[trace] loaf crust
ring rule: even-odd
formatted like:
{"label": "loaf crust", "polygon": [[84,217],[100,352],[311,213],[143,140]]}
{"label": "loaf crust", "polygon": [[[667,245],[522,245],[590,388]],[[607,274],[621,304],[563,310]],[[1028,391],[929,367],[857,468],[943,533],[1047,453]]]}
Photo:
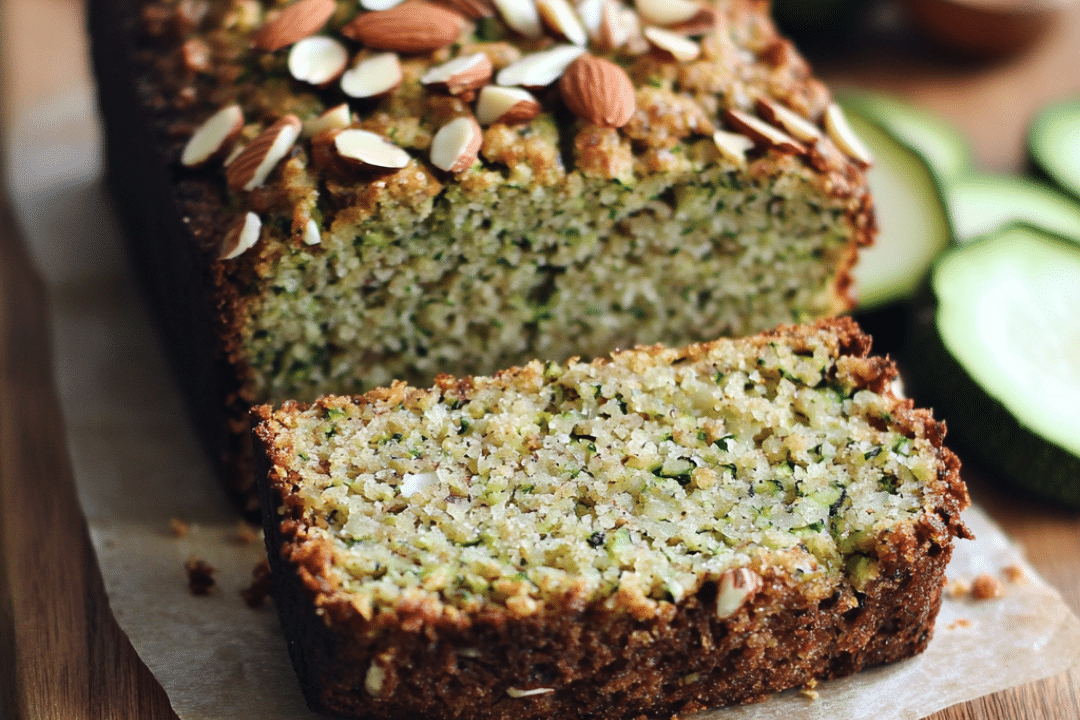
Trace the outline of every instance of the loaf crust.
{"label": "loaf crust", "polygon": [[[909,657],[924,649],[932,635],[953,538],[970,536],[959,517],[969,498],[959,476],[959,460],[941,444],[945,426],[906,400],[891,399],[889,428],[931,443],[937,458],[936,476],[928,482],[924,512],[877,534],[872,555],[879,571],[866,583],[854,581],[851,573],[807,578],[799,568],[800,552],[780,551],[754,556],[748,567],[762,578],[762,588],[730,617],[718,617],[715,578],[677,602],[659,600],[650,614],[617,595],[615,602],[588,602],[571,591],[539,613],[523,617],[492,603],[457,614],[416,598],[372,614],[363,608],[332,572],[341,550],[310,532],[316,520],[305,507],[302,478],[292,468],[296,460],[288,426],[309,406],[289,403],[277,411],[265,405],[255,409],[255,438],[267,545],[275,577],[275,595],[293,661],[308,701],[314,709],[374,718],[419,717],[535,718],[546,717],[624,718],[675,715],[727,704],[759,701],[774,692]],[[870,341],[847,319],[775,330],[741,342],[752,348],[775,343],[804,349],[807,336],[828,333],[835,339],[836,360],[860,378],[860,387],[888,396],[895,369],[887,359],[867,357]],[[377,390],[352,402],[380,402],[392,390]],[[692,358],[710,348],[708,344],[688,348],[681,357]],[[377,693],[372,689],[372,667],[377,667]],[[515,368],[499,378],[529,371]]]}

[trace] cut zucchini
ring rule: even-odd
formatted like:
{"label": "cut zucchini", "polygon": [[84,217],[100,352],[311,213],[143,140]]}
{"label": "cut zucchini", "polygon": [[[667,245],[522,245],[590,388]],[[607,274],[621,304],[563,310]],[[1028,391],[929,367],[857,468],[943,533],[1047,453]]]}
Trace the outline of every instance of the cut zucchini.
{"label": "cut zucchini", "polygon": [[1080,242],[1080,202],[1039,181],[1005,175],[972,173],[955,179],[944,186],[955,236],[958,242],[965,243],[976,237],[1019,221],[1029,223]]}
{"label": "cut zucchini", "polygon": [[1030,155],[1038,167],[1055,182],[1076,197],[1080,198],[1080,97],[1049,106],[1037,116],[1028,134],[1028,146]]}
{"label": "cut zucchini", "polygon": [[963,135],[950,123],[922,108],[892,96],[870,93],[852,92],[840,95],[840,102],[846,110],[858,113],[875,122],[895,138],[919,154],[943,183],[970,171],[972,165],[972,150]]}
{"label": "cut zucchini", "polygon": [[868,172],[869,185],[873,194],[880,231],[874,246],[861,250],[853,273],[858,300],[857,309],[863,311],[911,297],[918,288],[933,260],[950,243],[951,231],[946,206],[936,178],[918,154],[892,137],[888,132],[856,111],[846,113],[852,128],[869,146],[874,156],[874,164]]}
{"label": "cut zucchini", "polygon": [[917,315],[908,349],[909,387],[920,403],[932,405],[960,446],[1009,481],[1031,493],[1080,509],[1080,312],[1080,245],[1029,225],[1015,225],[949,252],[934,266],[930,286],[932,311]]}

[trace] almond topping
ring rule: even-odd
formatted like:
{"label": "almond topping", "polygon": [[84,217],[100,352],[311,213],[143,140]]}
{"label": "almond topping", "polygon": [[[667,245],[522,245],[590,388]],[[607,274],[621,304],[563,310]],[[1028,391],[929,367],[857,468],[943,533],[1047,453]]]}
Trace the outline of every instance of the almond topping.
{"label": "almond topping", "polygon": [[760,590],[763,584],[760,575],[747,568],[739,568],[725,571],[720,578],[716,606],[716,614],[719,619],[724,619],[730,617],[742,607],[745,602]]}
{"label": "almond topping", "polygon": [[635,5],[642,18],[647,22],[658,25],[665,26],[675,25],[689,21],[697,15],[702,8],[701,4],[692,0],[636,0]]}
{"label": "almond topping", "polygon": [[340,85],[341,89],[346,95],[356,98],[374,97],[391,91],[401,83],[404,75],[398,56],[394,53],[382,53],[357,60],[356,64],[342,75]]}
{"label": "almond topping", "polygon": [[493,17],[495,14],[495,8],[490,0],[440,0],[443,4],[457,11],[466,17],[474,20],[487,17]]}
{"label": "almond topping", "polygon": [[348,63],[348,51],[342,43],[333,38],[322,36],[312,36],[303,39],[294,44],[290,50],[288,58],[288,67],[291,75],[297,80],[319,86],[327,85],[343,73]]}
{"label": "almond topping", "polygon": [[783,129],[797,139],[809,143],[822,139],[822,133],[815,124],[782,104],[767,98],[759,98],[756,103],[757,112],[766,121]]}
{"label": "almond topping", "polygon": [[433,165],[448,172],[459,173],[471,167],[477,160],[483,137],[482,129],[471,116],[459,116],[441,127],[433,137],[430,152],[430,159]]}
{"label": "almond topping", "polygon": [[578,15],[590,38],[594,38],[599,28],[603,9],[608,0],[579,0],[576,5]]}
{"label": "almond topping", "polygon": [[493,0],[499,14],[510,28],[516,32],[528,38],[539,39],[543,34],[539,13],[534,0]]}
{"label": "almond topping", "polygon": [[225,154],[238,138],[244,123],[243,113],[238,105],[230,105],[221,109],[204,121],[193,134],[185,146],[180,160],[184,166],[194,168],[203,165],[215,157]]}
{"label": "almond topping", "polygon": [[733,163],[741,167],[746,165],[746,153],[754,147],[754,142],[746,136],[721,130],[716,130],[713,135],[714,142],[723,157]]}
{"label": "almond topping", "polygon": [[350,109],[347,103],[342,103],[327,110],[317,117],[304,122],[302,135],[306,137],[311,137],[325,130],[334,129],[345,129],[353,123]]}
{"label": "almond topping", "polygon": [[850,126],[841,108],[834,103],[828,106],[824,115],[824,122],[827,133],[841,151],[863,166],[869,166],[873,164],[873,156],[870,150]]}
{"label": "almond topping", "polygon": [[459,57],[431,68],[421,77],[421,84],[444,87],[450,94],[457,94],[482,87],[490,81],[493,73],[493,65],[487,53],[478,53]]}
{"label": "almond topping", "polygon": [[541,109],[540,104],[530,92],[522,88],[504,87],[493,85],[488,85],[481,89],[476,108],[477,119],[481,125],[489,125],[499,122],[509,125],[530,121],[538,115]]}
{"label": "almond topping", "polygon": [[252,39],[253,46],[258,49],[272,52],[293,44],[320,31],[335,11],[337,6],[334,0],[301,0],[284,8],[276,18],[266,23],[255,32]]}
{"label": "almond topping", "polygon": [[574,7],[566,0],[536,0],[537,8],[541,17],[547,26],[575,45],[584,46],[588,43],[588,35]]}
{"label": "almond topping", "polygon": [[308,219],[304,229],[303,240],[306,245],[316,245],[321,243],[321,231],[317,222],[313,219]]}
{"label": "almond topping", "polygon": [[727,109],[724,114],[725,122],[735,130],[748,136],[757,144],[774,148],[781,152],[792,154],[803,154],[807,152],[807,148],[785,132],[754,116],[742,111],[734,109]]}
{"label": "almond topping", "polygon": [[367,10],[374,11],[388,10],[400,4],[404,0],[360,0],[360,5]]}
{"label": "almond topping", "polygon": [[624,47],[633,54],[641,54],[648,51],[649,45],[641,34],[640,20],[636,12],[623,6],[615,0],[606,0],[602,8],[600,23],[594,39],[600,49],[607,51],[617,50]]}
{"label": "almond topping", "polygon": [[681,62],[688,62],[694,60],[700,55],[701,49],[698,43],[676,32],[659,27],[651,26],[643,30],[644,37],[654,46],[669,53],[677,60]]}
{"label": "almond topping", "polygon": [[430,52],[450,45],[457,41],[467,24],[465,18],[453,10],[422,0],[409,0],[390,9],[361,14],[341,30],[343,35],[373,49],[411,54]]}
{"label": "almond topping", "polygon": [[545,87],[558,80],[568,66],[585,52],[584,48],[573,45],[560,45],[549,49],[527,55],[501,70],[496,77],[496,84],[504,86],[522,86],[532,88],[540,88]]}
{"label": "almond topping", "polygon": [[286,156],[299,136],[303,123],[294,115],[290,114],[283,117],[261,133],[239,154],[227,168],[226,175],[229,187],[235,190],[249,191],[262,185],[269,174],[281,159]]}
{"label": "almond topping", "polygon": [[258,215],[249,211],[244,217],[234,224],[226,234],[219,250],[219,258],[225,260],[234,259],[255,245],[260,236],[262,223]]}
{"label": "almond topping", "polygon": [[347,129],[339,132],[334,138],[334,144],[339,156],[363,167],[394,169],[405,167],[411,159],[407,152],[376,133],[360,129]]}
{"label": "almond topping", "polygon": [[600,127],[609,128],[618,128],[628,123],[636,108],[634,86],[624,69],[612,62],[586,53],[573,62],[566,70],[559,82],[559,91],[564,102],[573,113],[584,120]]}

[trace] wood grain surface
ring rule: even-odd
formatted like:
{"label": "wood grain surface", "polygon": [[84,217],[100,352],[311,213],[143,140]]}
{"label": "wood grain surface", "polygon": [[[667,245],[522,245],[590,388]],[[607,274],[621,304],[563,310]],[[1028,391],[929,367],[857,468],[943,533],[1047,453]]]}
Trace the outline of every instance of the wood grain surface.
{"label": "wood grain surface", "polygon": [[[46,293],[18,237],[0,193],[0,718],[15,720],[105,718],[119,720],[176,719],[163,690],[138,657],[112,616],[76,495],[51,371]],[[1066,11],[1044,41],[1019,57],[993,63],[964,62],[933,49],[910,33],[869,29],[848,42],[818,49],[810,55],[824,76],[835,86],[872,88],[904,95],[944,115],[963,129],[972,141],[978,165],[986,170],[1017,171],[1025,166],[1023,136],[1034,110],[1049,101],[1080,92],[1080,4]],[[79,0],[0,0],[0,47],[4,70],[0,93],[0,116],[7,119],[37,102],[88,82]],[[1076,613],[1080,613],[1080,516],[1019,499],[996,486],[970,464],[964,472],[976,500],[1025,548],[1029,559]],[[1080,717],[1080,671],[1069,673],[958,705],[930,716],[935,720],[1075,720]]]}

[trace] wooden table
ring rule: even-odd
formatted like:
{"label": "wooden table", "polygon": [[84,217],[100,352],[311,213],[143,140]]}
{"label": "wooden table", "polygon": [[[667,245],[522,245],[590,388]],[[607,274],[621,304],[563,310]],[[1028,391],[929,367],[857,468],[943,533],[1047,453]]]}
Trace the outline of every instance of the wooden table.
{"label": "wooden table", "polygon": [[[176,718],[160,686],[141,661],[112,616],[74,487],[52,375],[45,290],[12,223],[9,207],[0,195],[0,719],[79,718],[139,719]],[[974,144],[977,162],[986,169],[1009,171],[1023,166],[1023,134],[1033,111],[1047,101],[1080,91],[1080,6],[1066,14],[1045,42],[1023,56],[991,65],[956,61],[930,50],[908,35],[884,42],[874,37],[814,59],[832,84],[885,89],[909,97],[943,114],[967,132]],[[4,118],[88,79],[81,38],[82,18],[77,0],[0,0],[5,71],[2,93]],[[1021,544],[1040,573],[1060,591],[1074,612],[1080,613],[1080,516],[1019,500],[997,488],[971,466],[964,469],[974,497]],[[934,720],[1074,720],[1080,716],[1080,671],[1075,671],[953,707],[931,716]]]}

